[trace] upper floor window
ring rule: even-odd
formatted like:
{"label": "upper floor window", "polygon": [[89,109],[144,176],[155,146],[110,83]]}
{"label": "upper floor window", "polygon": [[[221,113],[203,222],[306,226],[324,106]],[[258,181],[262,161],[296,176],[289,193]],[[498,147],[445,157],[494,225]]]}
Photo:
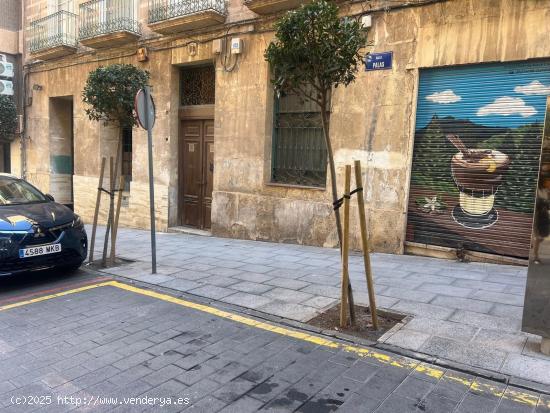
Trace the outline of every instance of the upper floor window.
{"label": "upper floor window", "polygon": [[283,94],[279,97],[275,96],[274,125],[272,143],[272,169],[271,180],[275,183],[319,187],[324,187],[326,183],[327,161],[327,151],[323,133],[320,109],[317,104],[309,99],[292,94]]}
{"label": "upper floor window", "polygon": [[57,12],[60,11],[65,11],[69,12],[74,13],[74,0],[48,0],[48,14],[52,14]]}

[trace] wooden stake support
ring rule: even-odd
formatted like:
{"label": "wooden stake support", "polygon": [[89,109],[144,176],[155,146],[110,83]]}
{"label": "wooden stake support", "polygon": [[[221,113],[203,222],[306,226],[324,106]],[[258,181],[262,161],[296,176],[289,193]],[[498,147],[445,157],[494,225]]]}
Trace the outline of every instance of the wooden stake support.
{"label": "wooden stake support", "polygon": [[349,217],[350,203],[350,192],[351,170],[351,166],[346,164],[345,171],[345,178],[344,199],[343,204],[344,208],[343,219],[343,231],[342,254],[342,275],[341,294],[340,317],[340,327],[343,328],[347,326],[347,310],[349,303],[349,296],[348,292],[349,286],[349,280],[348,265],[350,221]]}
{"label": "wooden stake support", "polygon": [[101,199],[102,188],[103,184],[105,166],[106,162],[106,158],[104,156],[101,161],[99,181],[98,185],[96,202],[93,221],[92,229],[91,242],[89,248],[89,263],[93,262],[96,234],[98,218]]}
{"label": "wooden stake support", "polygon": [[110,195],[109,202],[108,223],[105,234],[104,245],[102,259],[102,266],[106,268],[107,262],[107,252],[109,241],[110,234],[111,230],[111,225],[108,225],[113,222],[114,204],[114,168],[113,157],[109,157],[109,169],[110,175],[109,173],[110,190],[109,188]]}
{"label": "wooden stake support", "polygon": [[[373,327],[376,331],[378,328],[378,322],[377,311],[371,265],[368,241],[368,236],[365,212],[364,197],[364,193],[362,189],[357,194],[358,207],[359,213],[361,234],[364,263],[366,279],[368,290],[369,302],[369,306],[371,313]],[[354,164],[356,184],[357,188],[363,188],[362,175],[362,170],[360,161],[356,160]]]}
{"label": "wooden stake support", "polygon": [[115,215],[114,218],[114,222],[112,228],[111,244],[110,259],[109,261],[111,266],[115,265],[116,251],[116,243],[120,213],[122,200],[122,196],[124,184],[124,176],[121,174],[119,179],[118,196]]}
{"label": "wooden stake support", "polygon": [[122,129],[120,129],[119,135],[119,139],[117,145],[116,156],[113,168],[113,160],[111,156],[110,161],[110,166],[111,170],[110,177],[110,200],[108,217],[107,221],[102,259],[102,265],[104,268],[107,264],[107,252],[109,244],[109,236],[113,237],[111,236],[117,231],[113,229],[114,211],[114,189],[116,181],[118,175],[119,163],[119,159],[121,155],[122,145]]}

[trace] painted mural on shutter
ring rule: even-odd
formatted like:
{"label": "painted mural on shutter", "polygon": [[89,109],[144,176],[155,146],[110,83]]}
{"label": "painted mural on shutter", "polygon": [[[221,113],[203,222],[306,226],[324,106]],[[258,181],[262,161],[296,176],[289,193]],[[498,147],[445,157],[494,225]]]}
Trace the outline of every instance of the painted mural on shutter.
{"label": "painted mural on shutter", "polygon": [[528,257],[530,244],[536,186],[547,97],[550,93],[550,61],[477,65],[423,70],[420,74],[412,171],[408,211],[407,241],[522,258]]}

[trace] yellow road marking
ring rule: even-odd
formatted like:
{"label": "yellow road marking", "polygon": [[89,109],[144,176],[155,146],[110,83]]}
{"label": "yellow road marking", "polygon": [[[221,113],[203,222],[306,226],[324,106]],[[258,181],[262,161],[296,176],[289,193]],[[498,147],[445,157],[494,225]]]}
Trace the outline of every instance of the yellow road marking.
{"label": "yellow road marking", "polygon": [[550,409],[550,399],[545,402],[540,398],[528,393],[508,389],[504,391],[497,387],[465,378],[440,369],[431,367],[411,359],[397,358],[365,348],[340,343],[314,335],[277,326],[233,313],[153,291],[140,288],[116,281],[109,281],[88,285],[78,288],[15,303],[10,304],[0,307],[0,312],[27,305],[73,294],[100,287],[110,286],[189,308],[230,320],[249,326],[333,349],[340,349],[346,352],[355,354],[363,358],[371,358],[383,363],[400,368],[413,369],[417,372],[440,380],[444,376],[450,380],[463,385],[478,393],[489,393],[493,395],[531,406],[540,405]]}
{"label": "yellow road marking", "polygon": [[111,285],[110,282],[104,282],[102,283],[97,283],[88,285],[70,290],[39,297],[23,301],[5,305],[0,307],[0,312],[3,311],[35,303],[44,301],[55,298],[77,293],[103,286]]}

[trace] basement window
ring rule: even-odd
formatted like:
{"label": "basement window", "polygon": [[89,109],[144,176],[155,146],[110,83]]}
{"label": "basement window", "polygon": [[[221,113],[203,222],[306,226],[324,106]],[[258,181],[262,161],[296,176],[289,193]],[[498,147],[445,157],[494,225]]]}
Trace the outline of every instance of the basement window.
{"label": "basement window", "polygon": [[274,125],[272,143],[272,166],[271,183],[318,187],[326,187],[327,163],[327,151],[322,128],[321,111],[317,104],[309,99],[298,96],[294,94],[287,93],[275,98]]}

